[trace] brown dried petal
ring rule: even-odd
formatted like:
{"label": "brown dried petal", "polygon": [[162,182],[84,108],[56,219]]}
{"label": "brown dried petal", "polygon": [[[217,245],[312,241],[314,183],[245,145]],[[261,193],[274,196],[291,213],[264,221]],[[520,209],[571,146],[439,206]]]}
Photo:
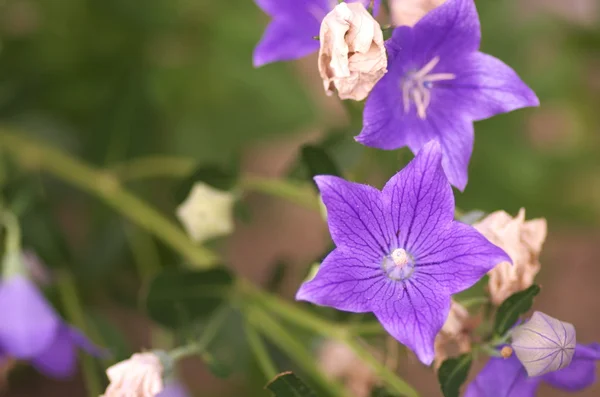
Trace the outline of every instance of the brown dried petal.
{"label": "brown dried petal", "polygon": [[380,26],[361,3],[340,3],[325,17],[321,25],[320,35],[319,70],[324,83],[324,87],[329,96],[336,88],[341,99],[364,100],[377,82],[387,71],[387,59],[382,32]]}

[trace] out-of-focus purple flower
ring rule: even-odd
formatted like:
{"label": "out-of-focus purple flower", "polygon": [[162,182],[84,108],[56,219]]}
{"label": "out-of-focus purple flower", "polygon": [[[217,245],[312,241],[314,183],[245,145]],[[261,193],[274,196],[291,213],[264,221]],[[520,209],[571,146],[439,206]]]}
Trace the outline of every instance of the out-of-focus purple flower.
{"label": "out-of-focus purple flower", "polygon": [[[315,38],[319,36],[320,26],[324,17],[338,4],[337,0],[255,0],[258,6],[266,13],[271,16],[272,20],[266,29],[261,40],[255,49],[253,58],[254,66],[258,67],[272,62],[298,59],[318,50],[320,45]],[[374,0],[374,15],[376,15],[382,0]],[[359,2],[368,7],[371,0],[351,0],[347,2]]]}
{"label": "out-of-focus purple flower", "polygon": [[178,380],[174,380],[172,381],[168,381],[163,389],[156,397],[189,397],[190,395],[186,387]]}
{"label": "out-of-focus purple flower", "polygon": [[594,384],[596,380],[596,361],[600,360],[600,344],[594,343],[587,345],[577,344],[572,362],[569,366],[563,369],[540,376],[529,377],[525,369],[517,357],[513,356],[507,359],[499,358],[491,358],[488,363],[473,382],[468,386],[465,397],[534,397],[539,386],[543,381],[553,387],[567,391],[580,391]]}
{"label": "out-of-focus purple flower", "polygon": [[481,35],[478,16],[473,0],[449,0],[444,4],[425,15],[413,28],[404,26],[395,29],[392,37],[386,44],[388,55],[388,73],[377,83],[367,99],[364,111],[363,130],[355,139],[364,145],[389,150],[407,146],[415,153],[428,141],[437,138],[443,149],[443,167],[451,184],[463,191],[468,181],[467,170],[473,147],[474,135],[473,121],[485,119],[497,114],[529,106],[537,106],[539,102],[535,94],[518,76],[512,69],[496,58],[478,51]]}
{"label": "out-of-focus purple flower", "polygon": [[518,359],[524,366],[529,376],[538,376],[565,368],[570,364],[575,351],[576,341],[576,331],[572,324],[560,321],[541,312],[536,311],[526,323],[518,326],[511,332],[512,340],[511,345],[515,352]]}
{"label": "out-of-focus purple flower", "polygon": [[45,299],[34,283],[22,275],[16,275],[0,281],[0,349],[5,355],[16,359],[29,361],[34,367],[47,376],[58,378],[70,377],[76,371],[76,352],[78,348],[95,355],[101,355],[102,351],[96,347],[82,334],[77,330],[63,322],[59,316]]}
{"label": "out-of-focus purple flower", "polygon": [[472,286],[497,263],[509,259],[506,253],[491,243],[472,227],[453,220],[454,200],[451,187],[442,168],[442,152],[438,142],[432,141],[420,150],[413,161],[389,180],[382,192],[369,186],[349,182],[333,176],[319,176],[315,178],[328,212],[328,224],[336,249],[327,256],[315,277],[301,286],[295,298],[350,312],[373,312],[388,332],[415,352],[423,363],[430,365],[434,357],[434,340],[448,316],[450,305],[450,296]]}

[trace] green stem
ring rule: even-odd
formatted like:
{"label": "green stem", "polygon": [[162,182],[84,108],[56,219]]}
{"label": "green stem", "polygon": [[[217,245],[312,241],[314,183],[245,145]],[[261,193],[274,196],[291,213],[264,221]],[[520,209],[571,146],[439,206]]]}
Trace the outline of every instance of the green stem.
{"label": "green stem", "polygon": [[119,179],[123,181],[137,180],[163,177],[168,178],[182,178],[188,176],[193,170],[197,161],[191,158],[164,156],[153,156],[151,157],[136,158],[112,167],[112,170]]}
{"label": "green stem", "polygon": [[218,258],[212,251],[196,245],[181,229],[146,203],[129,192],[120,185],[117,178],[111,173],[92,168],[84,163],[42,143],[32,140],[21,134],[0,131],[0,148],[11,156],[24,167],[43,170],[96,196],[117,211],[124,217],[161,239],[199,268],[209,268],[217,264]]}
{"label": "green stem", "polygon": [[217,310],[210,318],[201,337],[195,342],[176,348],[169,353],[172,359],[176,361],[186,357],[203,353],[214,339],[225,320],[229,314],[229,307],[225,305],[221,305]]}
{"label": "green stem", "polygon": [[243,281],[239,284],[241,289],[250,299],[259,303],[273,312],[300,327],[302,327],[327,338],[332,338],[347,344],[357,355],[371,366],[374,371],[388,386],[392,390],[406,397],[419,397],[419,394],[410,385],[400,378],[368,352],[356,339],[351,337],[349,330],[328,321],[324,320],[305,310],[299,307],[280,300],[273,296],[265,292],[258,289],[248,282]]}
{"label": "green stem", "polygon": [[17,217],[11,212],[7,211],[3,211],[0,216],[0,224],[4,226],[6,230],[6,236],[5,253],[20,253],[21,249],[21,231],[19,223]]}
{"label": "green stem", "polygon": [[482,297],[477,297],[469,298],[464,300],[458,301],[458,303],[468,309],[469,308],[477,305],[484,304],[489,302],[489,298],[484,296],[480,296]]}
{"label": "green stem", "polygon": [[[99,341],[93,329],[87,326],[87,322],[85,318],[84,312],[81,306],[76,289],[71,276],[67,272],[62,272],[58,279],[58,289],[69,321],[83,332],[94,340]],[[90,397],[98,397],[102,392],[102,381],[98,373],[94,358],[86,354],[81,355],[83,377],[85,378],[85,384]]]}
{"label": "green stem", "polygon": [[300,343],[292,336],[275,320],[266,312],[256,306],[245,307],[248,321],[298,364],[302,367],[303,371],[313,379],[323,390],[328,392],[333,396],[343,397],[347,394],[343,386],[336,382],[331,381],[324,377],[322,373],[315,364],[314,356],[313,358],[308,349]]}
{"label": "green stem", "polygon": [[240,183],[243,190],[257,192],[278,197],[312,210],[320,211],[320,205],[317,196],[308,184],[294,183],[290,181],[253,176],[248,175],[242,178]]}
{"label": "green stem", "polygon": [[249,346],[253,353],[261,370],[268,381],[272,380],[278,373],[275,366],[270,357],[261,337],[257,332],[255,327],[247,321],[245,330]]}

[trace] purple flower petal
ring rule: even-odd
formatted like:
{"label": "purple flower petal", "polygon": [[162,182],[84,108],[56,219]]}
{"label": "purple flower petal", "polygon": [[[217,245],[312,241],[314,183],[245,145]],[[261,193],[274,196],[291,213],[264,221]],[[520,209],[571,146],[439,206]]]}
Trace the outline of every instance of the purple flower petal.
{"label": "purple flower petal", "polygon": [[448,0],[442,5],[434,9],[424,16],[414,27],[415,41],[419,46],[419,51],[421,58],[416,61],[426,62],[436,56],[445,59],[452,58],[479,50],[481,38],[481,32],[479,20],[474,0]]}
{"label": "purple flower petal", "polygon": [[362,257],[355,252],[351,253],[336,249],[329,254],[322,263],[315,277],[301,286],[296,295],[296,299],[355,313],[370,312],[376,307],[384,303],[383,296],[378,294],[387,284],[379,262],[374,262],[368,257]]}
{"label": "purple flower petal", "polygon": [[319,41],[313,38],[319,34],[319,24],[313,16],[305,13],[301,13],[292,18],[279,18],[272,21],[266,29],[263,37],[255,49],[253,57],[253,62],[255,67],[259,67],[272,62],[293,60],[301,58],[319,49]]}
{"label": "purple flower petal", "polygon": [[62,325],[54,340],[50,344],[48,348],[31,360],[31,364],[39,371],[45,375],[54,378],[67,378],[73,376],[76,370],[77,357],[76,348],[71,336],[70,328],[66,325]]}
{"label": "purple flower petal", "polygon": [[436,288],[443,288],[450,294],[458,293],[472,286],[500,262],[506,261],[511,262],[510,257],[500,248],[492,244],[482,235],[471,226],[453,221],[450,227],[441,231],[437,239],[425,250],[415,253],[415,278],[437,286]]}
{"label": "purple flower petal", "polygon": [[386,287],[381,292],[385,303],[380,307],[374,309],[373,312],[387,332],[415,352],[420,361],[427,365],[432,364],[434,357],[434,340],[448,316],[451,301],[449,294],[436,290],[427,284],[412,278],[403,282],[396,282],[388,281]]}
{"label": "purple flower petal", "polygon": [[355,139],[364,145],[389,150],[407,146],[415,153],[430,140],[435,139],[440,142],[443,152],[442,165],[452,185],[463,191],[468,181],[468,164],[472,153],[474,136],[473,121],[527,106],[536,106],[538,102],[535,95],[508,66],[492,57],[478,52],[480,40],[480,28],[474,0],[449,0],[443,5],[430,12],[412,28],[402,27],[395,29],[392,37],[386,44],[388,55],[388,72],[375,86],[365,104],[362,131]]}
{"label": "purple flower petal", "polygon": [[56,337],[61,321],[56,313],[33,283],[25,277],[15,276],[7,280],[3,280],[0,284],[0,313],[2,313],[2,321],[0,321],[0,345],[7,354],[19,359],[29,359],[45,351]]}
{"label": "purple flower petal", "polygon": [[444,99],[447,104],[452,102],[473,120],[482,120],[501,113],[506,113],[521,108],[539,106],[539,100],[536,95],[521,79],[514,70],[495,57],[478,52],[470,55],[453,65],[448,65],[447,70],[456,74],[456,79],[440,84],[440,96],[444,95]]}
{"label": "purple flower petal", "polygon": [[100,358],[106,358],[110,357],[110,352],[106,349],[102,348],[98,346],[94,343],[78,329],[72,326],[69,326],[69,331],[70,337],[73,343],[79,348],[91,355]]}
{"label": "purple flower petal", "polygon": [[464,397],[535,397],[536,391],[541,381],[541,378],[529,378],[525,370],[516,357],[513,356],[507,359],[499,358],[490,358],[487,364],[477,376],[475,380],[469,384]]}
{"label": "purple flower petal", "polygon": [[423,147],[416,157],[402,170],[390,179],[383,189],[384,200],[389,203],[391,212],[392,231],[398,238],[397,246],[402,247],[415,256],[437,241],[440,231],[446,229],[452,221],[454,216],[454,199],[451,187],[445,175],[441,165],[442,155],[439,142],[433,141]]}
{"label": "purple flower petal", "polygon": [[[255,68],[272,62],[298,59],[318,50],[320,46],[319,41],[313,38],[319,36],[320,26],[323,19],[337,4],[337,0],[255,0],[258,6],[273,18],[272,22],[268,26],[254,52],[253,61]],[[360,2],[367,8],[371,0],[352,0],[348,2]],[[376,0],[374,6],[374,13],[376,16],[382,0]]]}
{"label": "purple flower petal", "polygon": [[361,252],[361,257],[368,258],[375,262],[380,263],[381,259],[390,252],[390,241],[395,233],[388,229],[387,211],[384,209],[380,191],[372,187],[346,181],[338,177],[328,176],[316,176],[315,180],[322,196],[323,201],[327,209],[328,224],[332,239],[338,248],[344,251]]}
{"label": "purple flower petal", "polygon": [[596,361],[600,360],[600,345],[595,343],[588,345],[578,344],[575,350],[575,354],[571,363],[568,367],[558,371],[548,373],[543,376],[544,381],[557,388],[572,392],[582,390],[590,386],[596,382]]}

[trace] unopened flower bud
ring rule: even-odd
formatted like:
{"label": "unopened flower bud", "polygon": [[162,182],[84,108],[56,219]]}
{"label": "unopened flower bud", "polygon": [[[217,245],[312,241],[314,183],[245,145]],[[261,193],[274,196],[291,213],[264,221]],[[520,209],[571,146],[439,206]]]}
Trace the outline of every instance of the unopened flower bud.
{"label": "unopened flower bud", "polygon": [[351,99],[359,101],[365,99],[375,84],[387,71],[387,59],[382,30],[379,24],[365,8],[362,3],[339,3],[323,20],[320,31],[320,41],[321,45],[318,64],[320,73],[323,79],[326,92],[330,95],[336,88],[341,99]]}
{"label": "unopened flower bud", "polygon": [[235,197],[232,193],[218,190],[202,182],[198,182],[193,186],[189,195],[186,199],[177,209],[177,216],[192,239],[197,242],[201,242],[216,237],[226,235],[232,232],[234,228],[233,209],[235,201]]}
{"label": "unopened flower bud", "polygon": [[575,329],[572,324],[560,321],[543,313],[536,311],[528,322],[516,327],[512,332],[512,347],[517,357],[525,368],[529,376],[538,376],[567,367],[571,362],[575,351],[576,339]]}

